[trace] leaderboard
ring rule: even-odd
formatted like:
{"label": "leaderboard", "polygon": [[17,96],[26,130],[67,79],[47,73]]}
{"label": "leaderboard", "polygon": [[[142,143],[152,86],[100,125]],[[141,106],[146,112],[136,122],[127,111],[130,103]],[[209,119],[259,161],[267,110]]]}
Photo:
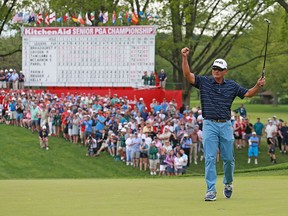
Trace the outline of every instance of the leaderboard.
{"label": "leaderboard", "polygon": [[131,87],[138,88],[144,85],[142,78],[145,70],[150,74],[154,72],[155,62],[155,40],[156,30],[155,26],[119,26],[117,27],[31,27],[22,29],[22,69],[25,75],[25,86],[79,86],[102,87]]}

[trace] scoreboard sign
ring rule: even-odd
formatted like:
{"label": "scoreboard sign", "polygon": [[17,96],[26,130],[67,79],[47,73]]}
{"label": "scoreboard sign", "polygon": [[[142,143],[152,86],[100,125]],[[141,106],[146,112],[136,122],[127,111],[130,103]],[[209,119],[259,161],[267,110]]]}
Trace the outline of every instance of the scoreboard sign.
{"label": "scoreboard sign", "polygon": [[154,72],[155,60],[155,40],[156,30],[155,26],[119,26],[115,27],[26,27],[22,29],[22,69],[25,76],[25,86],[73,86],[118,87],[139,87],[144,86],[142,76],[145,70],[149,74]]}

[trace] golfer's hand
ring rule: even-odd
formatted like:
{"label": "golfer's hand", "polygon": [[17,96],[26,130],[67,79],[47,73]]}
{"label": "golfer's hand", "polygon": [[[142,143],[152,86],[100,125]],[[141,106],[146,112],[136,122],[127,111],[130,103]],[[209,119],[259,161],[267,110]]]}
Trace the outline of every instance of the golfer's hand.
{"label": "golfer's hand", "polygon": [[182,56],[184,57],[188,57],[189,53],[189,51],[190,51],[188,47],[186,47],[182,49],[181,52]]}
{"label": "golfer's hand", "polygon": [[258,79],[257,84],[259,87],[263,87],[265,85],[266,81],[265,80],[265,75],[263,78],[261,77]]}

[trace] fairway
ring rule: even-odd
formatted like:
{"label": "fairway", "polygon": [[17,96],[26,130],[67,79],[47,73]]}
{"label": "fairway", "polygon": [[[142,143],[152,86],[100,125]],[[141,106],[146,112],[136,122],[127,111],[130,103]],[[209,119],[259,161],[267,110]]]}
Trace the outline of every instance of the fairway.
{"label": "fairway", "polygon": [[203,178],[193,177],[167,179],[113,179],[81,180],[0,180],[0,187],[1,194],[0,199],[0,211],[2,216],[60,216],[99,215],[104,216],[109,215],[123,215],[127,216],[146,215],[176,215],[210,215],[216,216],[231,215],[236,216],[261,215],[270,216],[274,215],[281,216],[287,215],[286,208],[287,199],[285,195],[288,190],[287,180],[287,176],[263,176],[259,177],[235,177],[233,196],[230,200],[225,199],[222,194],[222,177],[218,178],[217,185],[218,193],[216,202],[204,202],[205,183]]}

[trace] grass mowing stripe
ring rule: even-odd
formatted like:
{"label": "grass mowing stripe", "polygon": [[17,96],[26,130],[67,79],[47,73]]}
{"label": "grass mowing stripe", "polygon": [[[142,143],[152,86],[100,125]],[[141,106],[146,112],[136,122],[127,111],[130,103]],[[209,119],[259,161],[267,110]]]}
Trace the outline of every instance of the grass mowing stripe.
{"label": "grass mowing stripe", "polygon": [[222,194],[222,177],[218,179],[217,185],[218,193],[216,202],[204,202],[205,184],[204,179],[199,177],[171,179],[108,179],[84,180],[0,180],[0,187],[1,194],[0,199],[0,205],[1,215],[10,216],[35,216],[39,215],[44,216],[48,215],[59,216],[65,215],[74,216],[84,215],[87,216],[94,215],[109,216],[116,215],[120,216],[145,215],[180,215],[185,212],[185,215],[209,215],[218,216],[229,215],[238,216],[249,215],[258,216],[286,215],[286,192],[288,188],[286,177],[239,177],[235,178],[233,195],[231,199],[225,199]]}

